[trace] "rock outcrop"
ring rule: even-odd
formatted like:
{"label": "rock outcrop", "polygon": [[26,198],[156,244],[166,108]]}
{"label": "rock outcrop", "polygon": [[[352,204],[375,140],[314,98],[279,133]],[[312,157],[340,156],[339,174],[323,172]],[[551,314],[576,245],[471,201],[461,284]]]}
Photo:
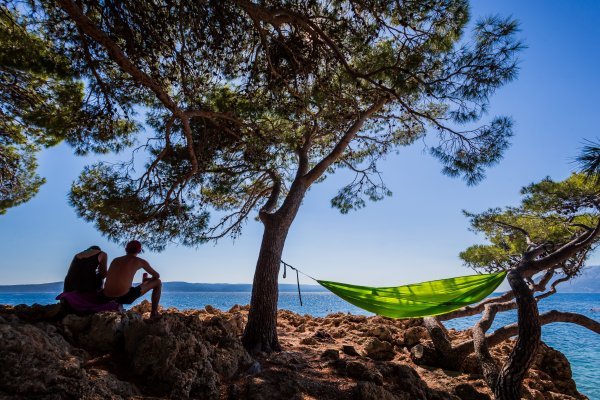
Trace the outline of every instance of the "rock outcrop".
{"label": "rock outcrop", "polygon": [[[417,399],[486,400],[492,397],[480,374],[472,372],[447,371],[434,365],[418,366],[411,361],[410,348],[428,343],[429,338],[421,320],[394,320],[337,313],[324,318],[303,316],[284,310],[279,312],[278,331],[284,351],[252,358],[243,348],[240,340],[248,310],[248,306],[235,306],[226,313],[209,306],[203,310],[181,311],[174,309],[163,310],[161,319],[149,319],[149,304],[145,302],[124,313],[104,313],[87,316],[63,315],[57,306],[0,306],[0,399],[247,399],[392,400]],[[543,344],[525,383],[524,397],[532,400],[567,399],[587,399],[576,390],[568,360],[559,352]],[[508,341],[491,349],[496,358],[506,359],[513,343]],[[469,333],[461,332],[455,336],[464,339]]]}

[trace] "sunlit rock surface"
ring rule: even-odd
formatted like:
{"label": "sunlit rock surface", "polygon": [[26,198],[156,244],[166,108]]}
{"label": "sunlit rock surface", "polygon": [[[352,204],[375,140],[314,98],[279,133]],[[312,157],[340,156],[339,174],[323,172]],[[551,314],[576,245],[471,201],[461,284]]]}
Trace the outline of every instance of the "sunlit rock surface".
{"label": "sunlit rock surface", "polygon": [[[284,310],[279,312],[278,331],[284,351],[254,358],[245,351],[240,342],[248,310],[247,306],[236,306],[226,313],[209,306],[202,310],[180,311],[173,309],[164,310],[161,319],[149,319],[150,304],[144,302],[126,313],[105,313],[88,316],[64,315],[58,306],[0,306],[0,398],[15,399],[257,399],[334,399],[381,400],[438,399],[471,400],[490,399],[491,395],[473,359],[461,371],[448,371],[435,366],[418,366],[411,361],[410,348],[428,344],[428,335],[420,320],[395,320],[337,313],[321,319]],[[562,353],[543,345],[526,380],[523,395],[525,399],[587,399],[576,390],[568,361]],[[493,355],[502,361],[507,358],[513,344],[508,340],[492,349]],[[449,332],[456,342],[469,338],[469,332]]]}

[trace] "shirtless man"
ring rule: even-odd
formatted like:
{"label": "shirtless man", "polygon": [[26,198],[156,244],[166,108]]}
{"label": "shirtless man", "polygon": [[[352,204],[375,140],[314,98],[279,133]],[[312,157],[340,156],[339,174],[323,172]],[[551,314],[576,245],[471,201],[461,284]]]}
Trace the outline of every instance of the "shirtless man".
{"label": "shirtless man", "polygon": [[[162,285],[159,274],[150,266],[148,262],[136,256],[142,251],[141,244],[139,241],[133,240],[126,245],[126,255],[121,257],[115,258],[111,263],[107,275],[103,293],[107,297],[121,304],[130,304],[150,290],[152,290],[152,309],[151,316],[158,316],[158,305],[160,298]],[[151,274],[152,278],[145,280],[138,286],[132,288],[132,284],[135,274],[140,268]]]}

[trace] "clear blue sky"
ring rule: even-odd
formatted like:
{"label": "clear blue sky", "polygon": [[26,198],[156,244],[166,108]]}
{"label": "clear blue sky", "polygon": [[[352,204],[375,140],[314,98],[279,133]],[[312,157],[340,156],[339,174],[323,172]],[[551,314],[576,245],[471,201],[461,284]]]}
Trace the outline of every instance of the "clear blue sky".
{"label": "clear blue sky", "polygon": [[[440,173],[440,164],[426,153],[422,143],[400,150],[399,155],[390,156],[382,165],[385,181],[395,195],[381,202],[368,204],[365,209],[344,216],[330,208],[329,200],[349,176],[333,176],[310,191],[291,229],[284,253],[286,261],[319,278],[371,285],[392,285],[440,278],[469,273],[457,257],[460,251],[481,239],[471,232],[461,210],[480,211],[489,207],[510,205],[518,203],[520,187],[547,176],[557,179],[566,178],[575,167],[572,161],[585,139],[600,137],[597,117],[600,100],[600,2],[592,0],[566,1],[494,1],[478,0],[473,2],[472,13],[474,18],[491,14],[512,15],[521,22],[521,35],[528,47],[522,54],[521,70],[518,79],[501,89],[493,99],[489,115],[511,115],[516,123],[512,145],[501,163],[488,171],[487,178],[476,187],[468,187],[460,180],[449,178]],[[0,217],[0,284],[37,283],[62,280],[73,254],[95,243],[107,251],[110,259],[123,253],[121,248],[102,237],[91,224],[78,219],[67,203],[67,195],[70,185],[84,166],[96,159],[75,157],[68,146],[61,145],[41,153],[39,173],[48,181],[34,199]],[[145,253],[144,257],[157,268],[166,281],[180,280],[194,282],[251,282],[262,232],[260,223],[250,220],[238,241],[227,240],[193,249],[173,245],[162,253]],[[433,136],[425,142],[434,143]]]}

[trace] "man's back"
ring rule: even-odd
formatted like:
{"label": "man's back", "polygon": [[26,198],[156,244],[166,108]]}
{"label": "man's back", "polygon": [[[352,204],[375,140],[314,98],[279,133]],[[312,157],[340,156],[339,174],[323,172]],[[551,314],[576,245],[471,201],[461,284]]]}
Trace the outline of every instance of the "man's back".
{"label": "man's back", "polygon": [[[142,246],[140,242],[135,239],[126,244],[125,250],[127,255],[121,257],[115,258],[111,264],[108,272],[104,290],[104,296],[121,304],[132,304],[143,295],[151,290],[152,291],[151,302],[152,300],[151,316],[156,317],[160,316],[158,310],[162,285],[158,272],[153,269],[147,261],[137,257],[138,254],[142,252]],[[135,287],[131,287],[135,274],[141,267],[153,277],[146,279],[139,285]]]}
{"label": "man's back", "polygon": [[121,296],[127,293],[132,285],[135,273],[147,263],[142,259],[134,255],[126,255],[124,256],[115,258],[111,263],[108,271],[104,288],[104,295],[111,297],[116,297]]}

